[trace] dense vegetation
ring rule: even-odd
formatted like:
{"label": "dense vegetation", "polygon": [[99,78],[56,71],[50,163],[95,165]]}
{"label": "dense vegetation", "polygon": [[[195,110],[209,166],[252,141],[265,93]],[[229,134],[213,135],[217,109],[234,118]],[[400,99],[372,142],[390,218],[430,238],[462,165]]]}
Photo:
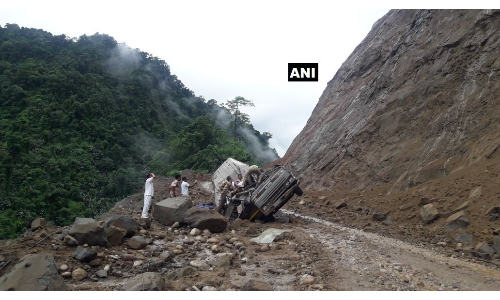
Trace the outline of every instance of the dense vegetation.
{"label": "dense vegetation", "polygon": [[[247,123],[245,129],[251,135],[236,142],[225,126],[230,126],[215,120],[229,114],[213,100],[207,101],[197,96],[172,74],[166,62],[147,53],[119,44],[110,36],[98,34],[71,39],[63,35],[56,36],[41,30],[22,28],[14,24],[0,27],[0,180],[0,239],[11,238],[22,232],[36,216],[42,216],[60,225],[70,224],[76,216],[94,216],[108,209],[117,200],[141,188],[145,174],[151,170],[164,176],[186,168],[206,172],[214,171],[228,156],[250,163],[265,163],[265,158],[254,151],[254,147],[272,153],[268,147],[269,133],[261,134]],[[260,141],[260,145],[254,145],[253,140]]]}

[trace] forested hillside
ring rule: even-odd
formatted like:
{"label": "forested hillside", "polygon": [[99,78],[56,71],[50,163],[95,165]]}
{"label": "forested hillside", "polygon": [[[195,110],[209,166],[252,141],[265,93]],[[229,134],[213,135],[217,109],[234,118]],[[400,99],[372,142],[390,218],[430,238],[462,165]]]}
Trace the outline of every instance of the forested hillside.
{"label": "forested hillside", "polygon": [[214,101],[198,97],[171,73],[166,62],[148,53],[119,44],[110,36],[99,34],[71,39],[64,35],[56,36],[42,30],[22,28],[14,24],[7,24],[0,32],[0,239],[11,238],[22,232],[35,216],[42,216],[61,225],[69,224],[77,216],[93,216],[105,210],[118,199],[136,191],[141,187],[146,173],[152,171],[166,176],[188,167],[203,172],[211,172],[229,156],[248,163],[264,163],[277,157],[274,150],[268,147],[269,134],[256,131],[250,123],[245,124],[238,130],[250,133],[237,142],[219,119],[231,115]]}

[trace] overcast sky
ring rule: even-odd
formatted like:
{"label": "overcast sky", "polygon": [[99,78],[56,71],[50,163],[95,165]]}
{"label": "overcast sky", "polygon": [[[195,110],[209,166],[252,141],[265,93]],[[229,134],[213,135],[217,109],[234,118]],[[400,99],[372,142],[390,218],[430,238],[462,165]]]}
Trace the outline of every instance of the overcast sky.
{"label": "overcast sky", "polygon": [[[256,130],[272,132],[271,146],[276,148],[280,156],[284,154],[295,136],[302,130],[326,85],[349,55],[368,33],[374,22],[387,13],[389,9],[339,9],[335,2],[249,1],[178,1],[159,4],[152,1],[140,1],[132,5],[125,2],[107,3],[96,1],[86,1],[79,4],[69,1],[56,1],[24,2],[0,8],[0,24],[13,23],[26,27],[43,29],[56,35],[63,34],[72,37],[99,32],[110,35],[120,43],[148,52],[166,61],[181,81],[198,96],[202,95],[207,99],[215,99],[220,103],[238,96],[253,100],[256,107],[242,110],[249,114]],[[319,82],[287,82],[287,65],[291,62],[319,63]]]}

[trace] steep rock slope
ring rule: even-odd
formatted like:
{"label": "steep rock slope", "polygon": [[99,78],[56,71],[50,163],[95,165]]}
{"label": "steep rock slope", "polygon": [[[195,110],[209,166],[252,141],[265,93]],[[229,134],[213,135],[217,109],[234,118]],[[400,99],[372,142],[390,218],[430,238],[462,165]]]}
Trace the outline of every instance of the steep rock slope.
{"label": "steep rock slope", "polygon": [[498,78],[500,66],[500,12],[489,10],[417,10],[399,11],[391,11],[374,25],[371,31],[345,62],[329,83],[302,132],[297,136],[281,161],[303,178],[303,186],[311,190],[324,190],[334,187],[365,189],[387,182],[386,194],[396,190],[404,190],[468,167],[482,160],[493,159],[499,155],[500,137],[499,107],[500,85]]}

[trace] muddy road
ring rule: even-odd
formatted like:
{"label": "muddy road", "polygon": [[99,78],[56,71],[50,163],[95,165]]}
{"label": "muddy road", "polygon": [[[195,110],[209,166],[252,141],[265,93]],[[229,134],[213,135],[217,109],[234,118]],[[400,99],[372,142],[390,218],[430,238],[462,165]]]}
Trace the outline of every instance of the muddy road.
{"label": "muddy road", "polygon": [[[322,278],[329,281],[325,287],[330,290],[480,290],[500,290],[500,270],[496,264],[480,261],[476,261],[470,257],[454,258],[439,252],[375,234],[340,226],[336,224],[313,217],[301,215],[290,211],[282,210],[285,214],[306,220],[308,224],[295,226],[294,230],[302,232],[311,250],[307,253],[312,261],[321,261],[321,266],[328,266],[328,271],[324,270],[323,274],[330,272],[332,278]],[[322,256],[317,256],[319,249]]]}

